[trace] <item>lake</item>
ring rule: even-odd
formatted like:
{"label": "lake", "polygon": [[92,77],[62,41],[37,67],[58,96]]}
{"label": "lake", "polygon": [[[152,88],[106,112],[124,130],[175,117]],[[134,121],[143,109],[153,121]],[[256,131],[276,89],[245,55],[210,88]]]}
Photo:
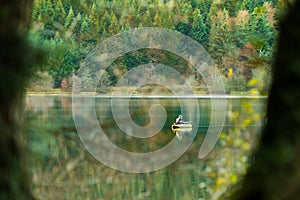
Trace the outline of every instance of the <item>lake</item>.
{"label": "lake", "polygon": [[[107,97],[87,98],[81,98],[72,105],[72,96],[33,95],[26,97],[25,122],[27,128],[30,157],[28,164],[32,179],[32,191],[37,199],[139,199],[215,199],[224,193],[229,192],[233,185],[238,184],[245,173],[251,159],[251,155],[258,141],[261,129],[264,122],[266,98],[227,98],[225,103],[226,109],[224,125],[213,123],[212,117],[216,116],[219,122],[218,116],[222,116],[224,111],[218,107],[218,103],[212,108],[212,100],[208,98],[189,99],[161,98],[150,98],[112,99]],[[203,158],[199,159],[199,151],[207,134],[215,134],[214,130],[219,137],[211,152]],[[172,130],[171,126],[179,114],[183,114],[183,119],[192,122],[193,126],[192,130]],[[139,158],[138,155],[146,155],[150,157]],[[93,126],[98,127],[96,132],[90,133],[94,131]]]}

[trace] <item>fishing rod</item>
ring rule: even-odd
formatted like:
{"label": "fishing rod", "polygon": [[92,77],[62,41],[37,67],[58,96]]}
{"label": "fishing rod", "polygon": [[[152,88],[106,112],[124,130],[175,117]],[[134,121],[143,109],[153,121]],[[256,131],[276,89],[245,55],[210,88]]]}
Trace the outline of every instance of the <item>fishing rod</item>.
{"label": "fishing rod", "polygon": [[261,126],[261,124],[257,124],[245,125],[240,124],[236,125],[232,124],[228,125],[230,124],[218,125],[195,125],[194,123],[190,122],[187,123],[193,124],[191,125],[195,128],[201,128],[216,127],[232,127],[236,126],[241,127],[241,126],[250,127],[257,127]]}

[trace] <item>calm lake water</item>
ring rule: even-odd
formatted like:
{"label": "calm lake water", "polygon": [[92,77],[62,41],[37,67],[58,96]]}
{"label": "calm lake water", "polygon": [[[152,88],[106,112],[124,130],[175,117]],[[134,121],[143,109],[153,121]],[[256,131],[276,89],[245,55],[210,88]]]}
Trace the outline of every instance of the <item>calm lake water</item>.
{"label": "calm lake water", "polygon": [[[83,98],[76,106],[83,113],[89,113],[89,109],[94,106],[95,116],[108,139],[118,147],[129,152],[142,153],[157,151],[174,141],[174,145],[179,145],[191,139],[192,143],[189,147],[176,161],[161,169],[148,173],[128,173],[116,170],[103,164],[89,152],[94,149],[87,149],[80,138],[84,137],[77,132],[72,113],[72,97],[66,96],[27,96],[26,101],[25,121],[27,125],[28,141],[30,154],[29,169],[32,175],[32,190],[37,199],[101,199],[105,200],[112,199],[179,199],[215,199],[224,193],[228,192],[233,185],[237,184],[245,173],[251,159],[251,154],[256,145],[264,118],[265,99],[234,98],[226,100],[226,117],[224,127],[220,129],[221,133],[216,145],[210,154],[203,159],[199,159],[198,154],[211,121],[211,98],[197,99],[198,107],[191,103],[191,99],[130,99],[128,108],[125,102],[119,99],[116,106],[110,98],[96,98],[93,106],[89,106],[92,102]],[[153,129],[157,128],[154,124],[162,124],[161,129],[151,137],[145,138],[134,137],[124,133],[123,129],[132,133],[149,124],[153,124]],[[196,128],[181,132],[175,132],[170,128],[179,113],[184,116],[184,120],[192,121]],[[159,103],[165,110],[164,114],[149,114],[150,106]],[[127,111],[135,124],[140,126],[131,126],[126,116]],[[82,120],[88,128],[90,119],[83,116]],[[145,131],[146,136],[153,133]],[[216,106],[216,115],[220,112]]]}

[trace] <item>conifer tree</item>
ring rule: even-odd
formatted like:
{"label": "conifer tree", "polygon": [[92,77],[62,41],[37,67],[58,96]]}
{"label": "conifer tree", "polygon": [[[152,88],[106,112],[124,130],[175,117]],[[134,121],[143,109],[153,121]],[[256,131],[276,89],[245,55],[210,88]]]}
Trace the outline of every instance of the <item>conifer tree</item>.
{"label": "conifer tree", "polygon": [[120,30],[120,28],[119,23],[117,18],[114,14],[113,12],[111,15],[111,22],[108,28],[108,31],[110,35],[113,35],[119,32]]}
{"label": "conifer tree", "polygon": [[206,48],[208,44],[208,31],[206,25],[205,26],[204,21],[203,14],[202,16],[199,9],[195,9],[193,13],[193,22],[190,30],[189,35],[190,36],[202,45],[204,45]]}
{"label": "conifer tree", "polygon": [[157,11],[154,17],[153,24],[153,25],[159,27],[160,26],[164,26],[165,24],[163,22],[163,16],[160,16],[162,15],[158,12]]}
{"label": "conifer tree", "polygon": [[90,26],[91,26],[90,22],[90,18],[85,15],[85,16],[82,20],[81,26],[80,29],[80,33],[84,35],[90,31]]}
{"label": "conifer tree", "polygon": [[74,19],[74,14],[72,6],[70,6],[68,14],[65,20],[65,27],[67,28],[71,23]]}
{"label": "conifer tree", "polygon": [[98,22],[98,20],[96,8],[96,4],[94,3],[93,3],[90,10],[89,19],[90,22],[92,27],[93,27],[97,26]]}
{"label": "conifer tree", "polygon": [[109,32],[108,32],[111,22],[111,17],[109,13],[107,12],[109,11],[105,11],[104,15],[102,16],[101,17],[101,22],[100,20],[101,27],[98,29],[101,31],[97,31],[102,35],[103,35],[105,31],[105,35],[109,34]]}
{"label": "conifer tree", "polygon": [[208,49],[217,64],[220,64],[223,56],[225,56],[229,47],[231,46],[232,41],[232,37],[227,33],[229,32],[227,24],[229,17],[227,10],[224,9],[223,11],[219,10],[216,14],[216,15],[212,20],[212,26],[210,30],[210,32],[208,40],[209,49]]}
{"label": "conifer tree", "polygon": [[142,22],[144,27],[148,27],[153,25],[153,23],[150,11],[148,10],[147,9],[145,13],[142,17]]}
{"label": "conifer tree", "polygon": [[245,0],[247,1],[243,1],[242,9],[245,9],[251,11],[249,12],[253,12],[256,7],[259,7],[263,5],[265,1],[266,0]]}
{"label": "conifer tree", "polygon": [[175,28],[177,31],[186,35],[189,35],[190,29],[190,28],[189,24],[185,23],[181,21],[180,21],[176,23]]}
{"label": "conifer tree", "polygon": [[40,12],[41,6],[41,0],[34,0],[33,3],[32,16],[34,20],[37,20],[39,16],[41,11]]}
{"label": "conifer tree", "polygon": [[257,51],[263,54],[266,52],[272,52],[272,45],[273,45],[275,41],[275,37],[274,28],[272,28],[270,23],[268,22],[266,13],[265,12],[264,7],[261,6],[256,8],[250,18],[250,24],[251,30],[250,28],[251,35],[250,42],[256,46],[254,47],[258,50]]}
{"label": "conifer tree", "polygon": [[48,16],[52,17],[54,13],[54,10],[53,5],[51,1],[52,0],[47,0],[46,4],[47,12],[47,16]]}
{"label": "conifer tree", "polygon": [[235,17],[236,15],[236,10],[237,0],[225,0],[223,5],[226,10],[228,10],[229,16],[231,17]]}
{"label": "conifer tree", "polygon": [[65,9],[61,0],[57,0],[56,5],[55,3],[54,21],[55,21],[63,25],[64,24],[65,16],[66,18],[66,13]]}
{"label": "conifer tree", "polygon": [[242,10],[240,11],[239,11],[236,18],[235,19],[235,23],[233,27],[233,29],[231,33],[233,36],[235,40],[235,44],[238,48],[242,48],[249,40],[249,38],[251,34],[251,27],[249,24],[250,13],[246,10]]}

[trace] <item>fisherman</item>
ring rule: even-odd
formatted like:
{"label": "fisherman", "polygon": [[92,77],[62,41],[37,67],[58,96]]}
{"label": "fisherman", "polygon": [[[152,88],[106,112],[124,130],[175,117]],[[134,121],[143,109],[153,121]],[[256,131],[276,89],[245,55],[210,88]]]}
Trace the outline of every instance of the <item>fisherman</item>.
{"label": "fisherman", "polygon": [[182,115],[180,115],[176,118],[175,123],[176,124],[184,124],[184,121],[182,119]]}

